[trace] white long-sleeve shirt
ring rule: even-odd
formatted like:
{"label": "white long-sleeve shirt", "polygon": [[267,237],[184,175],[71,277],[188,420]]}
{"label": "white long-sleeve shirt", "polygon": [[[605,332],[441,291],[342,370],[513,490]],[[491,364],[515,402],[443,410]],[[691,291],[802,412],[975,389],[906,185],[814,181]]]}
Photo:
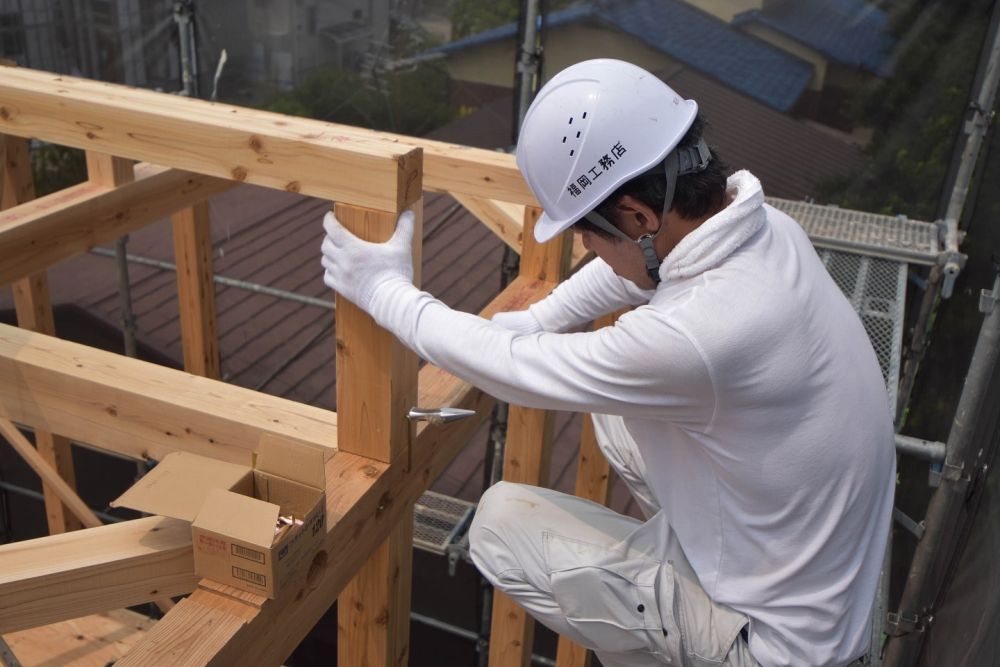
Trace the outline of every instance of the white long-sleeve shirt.
{"label": "white long-sleeve shirt", "polygon": [[[458,312],[402,281],[388,283],[377,292],[372,316],[425,359],[473,383],[502,400],[542,408],[622,415],[645,461],[649,484],[708,595],[750,617],[750,651],[763,666],[844,665],[860,655],[868,645],[872,605],[889,528],[895,476],[893,435],[887,393],[872,346],[857,315],[824,268],[804,232],[790,217],[764,204],[759,181],[745,170],[729,178],[732,203],[684,238],[661,263],[658,289],[645,293],[596,260],[530,309],[547,331],[523,337],[476,316]],[[626,305],[640,305],[612,326],[586,333],[555,333]]]}

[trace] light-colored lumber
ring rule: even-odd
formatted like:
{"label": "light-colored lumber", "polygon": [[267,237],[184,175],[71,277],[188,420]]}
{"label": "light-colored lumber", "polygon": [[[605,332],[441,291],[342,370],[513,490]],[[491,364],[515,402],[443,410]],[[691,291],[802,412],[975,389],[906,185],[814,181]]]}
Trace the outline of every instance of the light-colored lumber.
{"label": "light-colored lumber", "polygon": [[167,94],[21,68],[5,68],[0,77],[0,132],[141,160],[213,176],[387,210],[401,210],[421,196],[419,177],[420,149],[368,133],[326,123]]}
{"label": "light-colored lumber", "polygon": [[93,151],[87,151],[85,156],[89,182],[102,186],[114,187],[135,181],[135,173],[134,164],[131,160]]}
{"label": "light-colored lumber", "polygon": [[[252,655],[260,666],[277,665],[286,658],[345,587],[353,574],[407,513],[413,502],[446,468],[490,412],[495,401],[488,395],[438,368],[427,365],[419,373],[419,404],[428,406],[445,405],[475,410],[476,417],[442,425],[418,424],[408,471],[400,460],[391,465],[339,451],[326,464],[328,533],[322,554],[286,594],[259,606],[248,603],[233,607],[231,596],[200,588],[162,619],[141,644],[118,663],[118,667],[191,664],[242,665]],[[553,284],[518,278],[481,313],[486,318],[499,311],[521,309],[550,293]],[[192,608],[179,614],[185,606]]]}
{"label": "light-colored lumber", "polygon": [[207,202],[200,202],[189,208],[179,211],[172,216],[172,225],[182,343],[185,370],[196,375],[217,379],[221,377],[215,302],[215,287],[213,276],[211,230]]}
{"label": "light-colored lumber", "polygon": [[44,269],[58,262],[85,252],[96,245],[108,242],[230,188],[234,182],[150,165],[140,165],[136,170],[137,181],[115,188],[88,182],[70,187],[0,213],[0,255],[5,259],[0,265],[0,285]]}
{"label": "light-colored lumber", "polygon": [[[37,271],[13,283],[14,302],[19,327],[55,336],[55,326],[46,272]],[[0,204],[0,212],[35,199],[35,193],[27,141],[19,137],[0,136],[4,158],[1,162],[4,186]],[[41,456],[71,488],[75,487],[75,473],[72,460],[72,448],[67,439],[46,431],[37,431],[36,438],[38,452]],[[50,534],[59,533],[81,528],[81,522],[60,499],[49,484],[43,484],[43,491],[47,522]]]}
{"label": "light-colored lumber", "polygon": [[12,633],[5,637],[14,652],[25,665],[54,667],[60,665],[71,665],[75,667],[106,667],[122,657],[156,622],[141,614],[129,610],[121,609],[88,616]]}
{"label": "light-colored lumber", "polygon": [[[552,441],[552,412],[512,404],[509,411],[507,436],[504,453],[503,480],[534,485],[547,485]],[[534,633],[534,620],[504,592],[495,591],[490,639],[490,666],[527,667],[530,663]],[[520,268],[520,277],[556,283],[568,274],[573,235],[569,231],[545,244],[536,243],[532,230],[541,213],[540,208],[526,207],[524,215],[524,234]]]}
{"label": "light-colored lumber", "polygon": [[194,574],[190,523],[162,517],[149,517],[135,520],[30,540],[0,545],[0,634],[188,593],[197,586],[197,578]]}
{"label": "light-colored lumber", "polygon": [[[414,427],[406,415],[417,399],[417,357],[391,334],[377,325],[372,318],[337,294],[336,327],[338,446],[341,452],[349,452],[384,462],[406,464]],[[338,607],[338,665],[406,666],[409,656],[409,618],[412,572],[412,505],[340,595]],[[343,225],[361,238],[375,242],[387,241],[396,229],[397,213],[336,204],[336,215]],[[417,216],[414,238],[421,239],[421,205],[414,207]],[[420,266],[419,242],[414,244],[414,267]]]}
{"label": "light-colored lumber", "polygon": [[452,193],[454,198],[512,249],[519,254],[522,252],[522,242],[524,205],[512,204],[459,193]]}
{"label": "light-colored lumber", "polygon": [[41,479],[45,487],[49,488],[70,510],[81,523],[88,528],[102,525],[102,521],[94,513],[80,498],[75,491],[43,457],[21,433],[14,424],[7,420],[0,418],[0,433]]}
{"label": "light-colored lumber", "polygon": [[248,464],[262,433],[269,433],[321,447],[336,447],[337,438],[336,413],[153,364],[0,324],[0,377],[13,380],[0,382],[0,417],[34,428],[56,432],[84,443],[137,458],[158,460],[171,451],[187,451],[236,463]]}

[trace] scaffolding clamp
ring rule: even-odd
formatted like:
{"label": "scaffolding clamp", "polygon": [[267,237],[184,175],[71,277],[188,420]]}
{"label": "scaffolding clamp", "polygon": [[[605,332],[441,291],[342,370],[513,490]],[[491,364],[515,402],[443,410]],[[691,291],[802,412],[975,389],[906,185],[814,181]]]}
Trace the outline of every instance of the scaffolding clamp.
{"label": "scaffolding clamp", "polygon": [[979,311],[985,315],[990,315],[994,309],[1000,301],[1000,276],[995,281],[993,289],[989,290],[983,289],[980,295],[979,304]]}
{"label": "scaffolding clamp", "polygon": [[913,633],[924,633],[934,620],[933,614],[923,614],[912,612],[901,611],[898,613],[890,612],[886,614],[886,623],[885,630],[886,634],[892,637],[899,637]]}

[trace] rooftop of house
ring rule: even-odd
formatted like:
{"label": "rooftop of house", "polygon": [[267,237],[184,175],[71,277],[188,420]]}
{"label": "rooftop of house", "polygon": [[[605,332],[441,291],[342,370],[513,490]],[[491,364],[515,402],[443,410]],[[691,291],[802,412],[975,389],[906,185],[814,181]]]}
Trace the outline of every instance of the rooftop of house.
{"label": "rooftop of house", "polygon": [[890,33],[889,16],[872,4],[863,0],[797,0],[793,2],[766,3],[764,9],[752,9],[733,18],[733,25],[738,26],[754,23],[764,25],[816,50],[834,61],[847,65],[861,67],[881,76],[889,75],[890,52],[895,41]]}
{"label": "rooftop of house", "polygon": [[[604,2],[580,4],[546,15],[546,27],[551,28],[583,21],[596,22],[622,32],[682,63],[717,79],[730,87],[780,111],[788,111],[793,107],[813,76],[813,68],[809,63],[741,31],[721,20],[680,0],[608,0]],[[512,23],[446,44],[432,51],[451,54],[473,47],[516,37],[517,25]]]}

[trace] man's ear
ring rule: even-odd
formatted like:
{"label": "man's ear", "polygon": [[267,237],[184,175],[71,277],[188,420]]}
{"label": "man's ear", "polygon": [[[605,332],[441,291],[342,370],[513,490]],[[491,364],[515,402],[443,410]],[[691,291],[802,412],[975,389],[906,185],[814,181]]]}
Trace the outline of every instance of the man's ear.
{"label": "man's ear", "polygon": [[617,203],[616,207],[619,223],[627,233],[637,232],[643,233],[655,233],[660,227],[659,215],[642,201],[630,195],[623,195]]}

